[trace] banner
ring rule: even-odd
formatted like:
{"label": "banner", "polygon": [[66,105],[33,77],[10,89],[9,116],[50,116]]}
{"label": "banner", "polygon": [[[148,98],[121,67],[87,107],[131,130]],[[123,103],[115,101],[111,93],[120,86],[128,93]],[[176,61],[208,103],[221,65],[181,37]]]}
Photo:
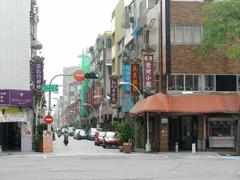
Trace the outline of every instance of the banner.
{"label": "banner", "polygon": [[117,85],[118,81],[117,78],[111,78],[110,81],[111,79],[110,83],[110,87],[111,99],[111,104],[116,105],[117,104],[118,96]]}
{"label": "banner", "polygon": [[[124,82],[130,82],[131,80],[131,72],[130,65],[128,64],[124,64]],[[126,93],[130,93],[131,89],[131,85],[130,84],[127,84],[123,85],[124,90]]]}
{"label": "banner", "polygon": [[146,89],[152,89],[154,85],[153,78],[153,54],[144,54],[143,58],[144,56],[144,85]]}
{"label": "banner", "polygon": [[135,86],[131,86],[131,92],[134,94],[138,94],[138,90],[136,90],[140,88],[140,64],[131,64],[131,83]]}

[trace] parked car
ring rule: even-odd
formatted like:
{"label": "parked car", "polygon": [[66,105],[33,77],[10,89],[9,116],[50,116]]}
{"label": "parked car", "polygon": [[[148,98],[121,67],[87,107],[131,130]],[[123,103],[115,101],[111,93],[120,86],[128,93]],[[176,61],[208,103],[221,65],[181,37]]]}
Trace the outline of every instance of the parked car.
{"label": "parked car", "polygon": [[102,129],[96,128],[90,128],[87,134],[88,134],[88,139],[91,140],[95,140],[95,135],[96,131],[100,130]]}
{"label": "parked car", "polygon": [[68,133],[68,129],[66,128],[62,128],[62,134],[66,133],[64,132],[67,131]]}
{"label": "parked car", "polygon": [[103,148],[116,146],[117,147],[118,147],[119,141],[118,132],[109,131],[107,132],[106,133],[106,134],[104,138],[103,144]]}
{"label": "parked car", "polygon": [[73,127],[68,127],[68,130],[69,136],[73,136],[74,134],[75,128]]}
{"label": "parked car", "polygon": [[85,130],[84,129],[80,129],[79,134],[78,132],[79,136],[78,135],[80,141],[82,139],[87,139],[87,134]]}
{"label": "parked car", "polygon": [[75,129],[73,137],[75,139],[79,139],[79,133],[81,129]]}
{"label": "parked car", "polygon": [[104,138],[106,134],[106,132],[104,131],[97,131],[95,135],[95,145],[99,145],[97,146],[102,145],[103,145]]}
{"label": "parked car", "polygon": [[58,137],[60,137],[62,134],[62,130],[61,129],[57,129],[57,131],[56,132]]}

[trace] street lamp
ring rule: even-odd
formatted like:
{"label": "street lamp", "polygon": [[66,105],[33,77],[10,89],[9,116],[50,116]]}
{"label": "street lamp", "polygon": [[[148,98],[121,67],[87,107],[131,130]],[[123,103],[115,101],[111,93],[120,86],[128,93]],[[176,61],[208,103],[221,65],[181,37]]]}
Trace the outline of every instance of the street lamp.
{"label": "street lamp", "polygon": [[[107,102],[110,100],[110,97],[108,96],[107,95],[105,99],[103,96],[94,96],[94,98],[101,98],[101,100],[102,98],[101,103],[99,107],[98,112],[99,114],[98,115],[99,117],[97,123],[97,128],[99,128],[99,124],[101,116],[102,108],[104,101]],[[112,123],[113,125],[113,121],[112,119]]]}
{"label": "street lamp", "polygon": [[[83,103],[83,105],[88,106],[92,109],[96,118],[97,118],[97,113],[93,106],[91,104],[87,103]],[[90,119],[89,121],[89,126],[90,124]]]}
{"label": "street lamp", "polygon": [[119,85],[129,85],[129,84],[135,88],[142,97],[143,97],[143,95],[139,89],[133,84],[130,82],[119,82]]}
{"label": "street lamp", "polygon": [[[149,133],[150,135],[149,131],[150,133],[149,128],[149,114],[147,111],[147,141],[145,146],[146,152],[150,152],[151,150],[150,137]],[[119,85],[124,85],[129,84],[135,88],[142,97],[143,97],[143,95],[140,91],[135,85],[130,82],[119,82]],[[136,132],[135,134],[135,139],[136,137]]]}

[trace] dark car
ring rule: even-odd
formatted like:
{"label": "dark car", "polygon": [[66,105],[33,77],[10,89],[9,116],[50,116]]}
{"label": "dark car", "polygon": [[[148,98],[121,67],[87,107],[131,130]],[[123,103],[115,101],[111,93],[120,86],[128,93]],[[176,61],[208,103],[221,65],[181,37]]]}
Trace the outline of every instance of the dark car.
{"label": "dark car", "polygon": [[117,147],[118,147],[119,141],[118,132],[109,131],[107,132],[106,133],[106,134],[104,138],[103,144],[103,148],[116,146]]}
{"label": "dark car", "polygon": [[102,145],[103,145],[105,134],[106,136],[106,132],[104,131],[97,131],[95,135],[95,145],[99,145],[97,146]]}

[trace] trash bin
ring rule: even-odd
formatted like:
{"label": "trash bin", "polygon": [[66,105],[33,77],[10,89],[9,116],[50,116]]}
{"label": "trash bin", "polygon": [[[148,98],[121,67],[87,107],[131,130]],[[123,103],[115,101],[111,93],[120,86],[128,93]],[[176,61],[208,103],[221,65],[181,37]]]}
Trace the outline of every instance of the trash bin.
{"label": "trash bin", "polygon": [[200,151],[202,150],[202,142],[199,138],[197,141],[197,150]]}

